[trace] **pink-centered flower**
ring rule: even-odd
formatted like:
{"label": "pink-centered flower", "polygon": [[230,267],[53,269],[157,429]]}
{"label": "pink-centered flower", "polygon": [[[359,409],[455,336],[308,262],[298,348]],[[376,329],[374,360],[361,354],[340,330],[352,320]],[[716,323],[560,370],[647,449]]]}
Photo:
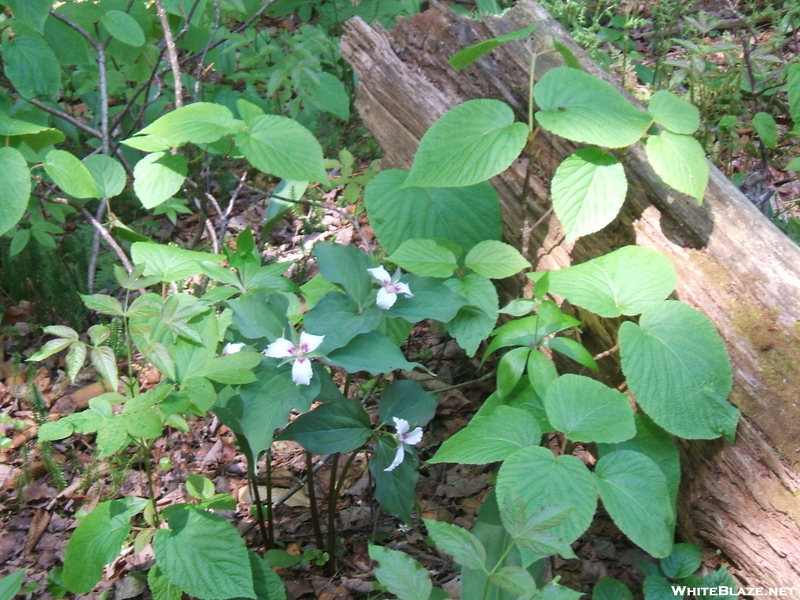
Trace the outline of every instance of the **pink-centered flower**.
{"label": "pink-centered flower", "polygon": [[311,362],[307,355],[320,346],[325,336],[318,336],[302,332],[297,344],[285,338],[279,338],[268,346],[263,352],[266,357],[281,359],[292,364],[292,379],[298,385],[309,385],[313,374]]}
{"label": "pink-centered flower", "polygon": [[416,445],[422,440],[423,432],[421,428],[417,427],[413,430],[409,432],[409,425],[408,421],[399,418],[393,417],[395,423],[396,433],[398,444],[395,457],[392,463],[383,471],[392,471],[403,462],[406,448]]}
{"label": "pink-centered flower", "polygon": [[382,286],[377,295],[376,302],[377,306],[385,310],[391,308],[396,301],[398,294],[402,294],[408,298],[414,297],[408,285],[399,281],[400,275],[400,270],[398,269],[394,276],[390,276],[384,267],[369,268],[368,271]]}

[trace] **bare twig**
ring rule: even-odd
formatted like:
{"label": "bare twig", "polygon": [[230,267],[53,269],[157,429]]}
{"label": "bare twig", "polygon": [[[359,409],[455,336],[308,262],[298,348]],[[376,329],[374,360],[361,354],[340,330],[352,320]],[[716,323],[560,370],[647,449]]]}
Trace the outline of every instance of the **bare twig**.
{"label": "bare twig", "polygon": [[617,342],[613,347],[605,351],[598,354],[593,357],[594,361],[596,362],[615,353],[619,351],[619,343]]}
{"label": "bare twig", "polygon": [[214,26],[210,37],[209,42],[203,50],[197,64],[197,70],[195,78],[194,94],[193,98],[194,102],[198,102],[200,98],[201,83],[203,75],[205,59],[208,52],[211,41],[215,38],[219,29],[221,21],[220,0],[215,0],[214,4],[215,16]]}
{"label": "bare twig", "polygon": [[183,104],[182,97],[182,86],[180,64],[178,59],[178,55],[174,40],[165,9],[164,10],[163,0],[155,0],[158,16],[163,28],[168,57],[174,80],[174,87],[175,99],[174,104],[176,109],[181,108]]}
{"label": "bare twig", "polygon": [[103,134],[98,130],[84,123],[78,119],[59,109],[50,106],[36,99],[32,98],[26,100],[41,109],[70,123],[85,132],[101,140],[103,139]]}

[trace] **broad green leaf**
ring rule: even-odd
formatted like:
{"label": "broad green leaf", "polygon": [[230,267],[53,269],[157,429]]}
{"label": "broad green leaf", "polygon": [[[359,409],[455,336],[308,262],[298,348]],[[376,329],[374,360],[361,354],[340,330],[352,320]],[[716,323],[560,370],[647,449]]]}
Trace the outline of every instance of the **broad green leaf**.
{"label": "broad green leaf", "polygon": [[522,270],[530,267],[530,263],[512,246],[495,240],[486,240],[473,247],[468,253],[465,259],[465,266],[483,277],[490,279],[500,279],[512,276]]}
{"label": "broad green leaf", "polygon": [[372,433],[369,418],[360,401],[352,398],[343,398],[319,406],[315,409],[300,416],[287,426],[280,435],[279,439],[296,441],[311,453],[321,455],[326,454],[351,452],[365,443]]}
{"label": "broad green leaf", "polygon": [[255,167],[264,172],[284,179],[302,181],[326,181],[327,177],[323,165],[323,158],[321,146],[311,132],[292,119],[275,115],[257,116],[249,122],[246,129],[237,135],[236,142],[244,155]]}
{"label": "broad green leaf", "polygon": [[621,326],[619,336],[623,372],[638,404],[656,423],[671,433],[689,439],[711,439],[723,435],[732,440],[735,433],[739,411],[726,401],[732,388],[732,375],[729,360],[720,336],[708,318],[696,309],[677,301],[664,301],[643,312],[638,325],[628,321]]}
{"label": "broad green leaf", "polygon": [[259,116],[263,116],[265,114],[263,109],[256,105],[240,97],[236,102],[236,107],[240,117],[244,121],[249,124],[253,119]]}
{"label": "broad green leaf", "polygon": [[231,598],[256,598],[247,550],[244,542],[234,526],[218,515],[184,505],[169,513],[169,529],[160,529],[154,536],[153,545],[158,565],[170,581],[187,593],[203,600],[221,600]]}
{"label": "broad green leaf", "polygon": [[[228,305],[233,311],[233,324],[238,328],[241,335],[248,339],[259,339],[264,338],[270,342],[285,335],[288,324],[287,319],[288,299],[283,294],[275,293],[269,294],[263,290],[256,290],[229,301]],[[309,326],[310,332],[316,335],[323,335],[324,333]]]}
{"label": "broad green leaf", "polygon": [[98,372],[106,381],[112,390],[117,390],[119,382],[115,355],[113,349],[108,346],[99,346],[101,347],[92,348],[90,352],[91,360],[92,364]]}
{"label": "broad green leaf", "polygon": [[491,99],[478,99],[465,102],[453,108],[437,120],[423,136],[415,156],[411,171],[402,186],[443,187],[462,187],[480,183],[504,171],[520,154],[528,138],[528,128],[524,123],[514,122],[514,113],[506,103]]}
{"label": "broad green leaf", "polygon": [[74,343],[74,340],[57,338],[56,339],[50,340],[38,351],[29,357],[26,361],[32,361],[34,362],[43,360],[59,352]]}
{"label": "broad green leaf", "polygon": [[527,373],[530,384],[538,397],[543,399],[549,386],[558,376],[555,366],[550,358],[546,356],[540,351],[533,351],[528,355],[527,368]]}
{"label": "broad green leaf", "polygon": [[497,482],[497,493],[500,498],[513,494],[523,499],[530,514],[534,514],[539,509],[552,504],[560,504],[574,508],[565,521],[551,530],[554,535],[569,543],[575,540],[588,528],[594,515],[596,506],[596,489],[592,474],[580,460],[570,455],[563,455],[556,458],[550,450],[539,446],[521,449],[506,459],[500,469]]}
{"label": "broad green leaf", "polygon": [[139,47],[145,44],[145,35],[138,23],[133,17],[126,13],[119,10],[108,10],[101,19],[100,22],[114,38],[123,43],[132,46]]}
{"label": "broad green leaf", "polygon": [[593,370],[598,371],[599,369],[594,359],[585,347],[578,342],[568,337],[555,337],[544,341],[542,345],[553,349],[561,353],[582,365]]}
{"label": "broad green leaf", "polygon": [[99,197],[100,193],[88,168],[76,157],[68,152],[60,150],[51,150],[47,155],[43,165],[50,178],[67,194],[80,199]]}
{"label": "broad green leaf", "polygon": [[366,371],[374,375],[391,372],[397,369],[412,369],[418,365],[407,361],[398,347],[386,336],[376,331],[373,331],[356,336],[345,346],[329,353],[327,357],[330,364],[341,367],[351,374],[360,371]]}
{"label": "broad green leaf", "polygon": [[557,169],[551,184],[551,192],[554,210],[565,229],[567,241],[571,241],[578,237],[597,232],[611,222],[618,214],[625,200],[627,189],[627,179],[622,165],[615,157],[595,147],[579,149],[564,160]]}
{"label": "broad green leaf", "polygon": [[407,171],[392,169],[380,173],[370,181],[365,190],[365,202],[371,224],[380,243],[387,253],[392,253],[406,240],[423,238],[450,240],[466,252],[479,242],[489,239],[499,240],[502,234],[502,224],[497,193],[487,181],[465,188],[438,188],[402,187],[408,176]]}
{"label": "broad green leaf", "polygon": [[666,299],[672,292],[676,284],[676,274],[671,262],[665,255],[651,249],[635,246],[627,246],[602,256],[568,268],[549,272],[550,291],[603,317],[631,316],[639,314],[649,305]]}
{"label": "broad green leaf", "polygon": [[578,600],[583,597],[583,593],[564,586],[559,585],[554,579],[544,586],[538,594],[534,595],[532,600]]}
{"label": "broad green leaf", "polygon": [[437,279],[406,273],[401,278],[402,282],[408,284],[413,297],[407,298],[403,294],[399,294],[395,303],[390,309],[384,311],[388,318],[401,318],[413,324],[425,319],[433,319],[445,323],[453,319],[465,303],[462,297],[453,292],[445,283]]}
{"label": "broad green leaf", "polygon": [[789,110],[795,130],[800,129],[800,63],[793,62],[786,67],[787,77],[786,87],[789,106]]}
{"label": "broad green leaf", "polygon": [[[197,102],[180,108],[164,115],[135,135],[140,136],[154,136],[167,145],[158,150],[164,150],[170,147],[181,146],[188,142],[197,144],[212,143],[229,132],[234,122],[233,114],[226,106],[207,102]],[[136,141],[135,137],[128,141]]]}
{"label": "broad green leaf", "polygon": [[657,464],[666,478],[672,505],[675,505],[681,476],[680,460],[679,453],[672,436],[657,425],[646,415],[638,412],[635,416],[637,431],[635,436],[627,441],[611,445],[605,444],[598,444],[598,452],[600,457],[618,450],[629,450],[642,453]]}
{"label": "broad green leaf", "polygon": [[150,242],[137,242],[131,246],[131,256],[134,264],[146,264],[144,275],[157,277],[164,282],[168,282],[180,280],[203,273],[200,261],[221,262],[225,257],[221,255],[192,251]]}
{"label": "broad green leaf", "polygon": [[134,168],[134,191],[145,208],[153,208],[172,197],[181,189],[187,173],[187,167],[186,158],[182,155],[162,151],[149,154],[140,160]]}
{"label": "broad green leaf", "polygon": [[643,583],[643,591],[647,600],[676,600],[676,595],[672,590],[673,583],[666,578],[660,575],[653,574],[646,577]]}
{"label": "broad green leaf", "polygon": [[350,97],[342,81],[332,73],[324,72],[316,72],[313,77],[304,77],[300,91],[300,97],[318,109],[332,114],[345,121],[350,119]]}
{"label": "broad green leaf", "polygon": [[40,33],[44,33],[44,25],[46,20],[53,5],[53,0],[5,0],[4,4],[10,8],[14,18],[20,20],[33,28]]}
{"label": "broad green leaf", "polygon": [[20,35],[13,38],[6,39],[2,46],[2,53],[4,65],[4,73],[19,94],[26,99],[41,97],[51,99],[57,95],[61,87],[61,70],[56,56],[47,44],[39,38],[24,35]]}
{"label": "broad green leaf", "polygon": [[521,567],[515,566],[504,566],[490,576],[492,582],[507,591],[517,596],[536,589],[536,584],[529,572]]}
{"label": "broad green leaf", "polygon": [[0,235],[11,229],[23,216],[27,207],[31,188],[31,179],[26,160],[18,150],[10,147],[0,147],[0,171],[3,175],[3,184],[0,188]]}
{"label": "broad green leaf", "polygon": [[62,576],[62,584],[70,591],[76,594],[86,594],[100,581],[104,567],[118,556],[123,544],[131,529],[130,519],[144,507],[146,499],[130,497],[124,500],[113,500],[100,503],[93,509],[91,513],[83,518],[69,540],[64,559],[64,570]]}
{"label": "broad green leaf", "polygon": [[461,50],[452,56],[448,62],[455,70],[460,70],[474,62],[495,48],[509,41],[525,39],[534,31],[537,25],[532,26],[522,29],[469,46]]}
{"label": "broad green leaf", "polygon": [[570,440],[582,442],[597,442],[616,443],[632,438],[636,432],[633,411],[626,395],[618,392],[591,378],[570,374],[565,374],[553,381],[547,389],[544,404],[548,419],[556,429],[563,432]]}
{"label": "broad green leaf", "polygon": [[752,121],[753,125],[760,139],[767,147],[772,149],[776,148],[778,139],[778,129],[774,118],[769,113],[763,112],[759,112],[754,115]]}
{"label": "broad green leaf", "polygon": [[327,281],[338,284],[361,306],[373,292],[373,279],[367,269],[375,267],[373,258],[354,246],[348,245],[320,242],[314,246],[313,254],[317,259],[321,274]]}
{"label": "broad green leaf", "polygon": [[381,424],[391,423],[393,417],[403,419],[409,423],[410,428],[426,425],[434,416],[438,405],[435,394],[426,391],[419,382],[411,380],[396,380],[384,389],[379,398],[379,418]]}
{"label": "broad green leaf", "polygon": [[373,545],[369,545],[369,556],[380,564],[375,570],[375,575],[379,582],[387,587],[389,591],[401,600],[428,600],[433,586],[428,573],[419,563],[403,552]]}
{"label": "broad green leaf", "polygon": [[147,583],[154,600],[182,600],[183,594],[181,588],[171,583],[161,569],[158,564],[154,564],[148,572]]}
{"label": "broad green leaf", "polygon": [[146,408],[144,409],[131,411],[124,414],[125,427],[128,434],[135,439],[154,439],[160,437],[163,432],[164,420],[162,415],[156,410],[152,408]]}
{"label": "broad green leaf", "polygon": [[456,562],[466,568],[487,570],[486,565],[486,552],[481,542],[469,531],[456,525],[429,519],[423,519],[429,534],[435,544],[439,549],[452,556]]}
{"label": "broad green leaf", "polygon": [[47,126],[34,123],[9,117],[0,113],[0,136],[21,136],[32,135],[46,131],[57,131],[47,127]]}
{"label": "broad green leaf", "polygon": [[674,579],[682,579],[687,577],[692,574],[700,568],[702,561],[702,552],[696,544],[684,543],[679,544],[675,544],[671,554],[661,560],[660,565],[663,572],[667,577]]}
{"label": "broad green leaf", "polygon": [[699,110],[688,101],[668,91],[662,90],[653,94],[648,105],[648,111],[656,122],[672,133],[690,135],[699,129],[700,121]]}
{"label": "broad green leaf", "polygon": [[407,523],[411,523],[410,513],[414,506],[416,499],[415,487],[419,476],[416,459],[410,459],[411,453],[405,448],[404,461],[397,467],[390,471],[386,471],[396,457],[397,441],[381,435],[376,441],[375,452],[368,466],[376,482],[375,493],[375,498],[385,511],[401,519]]}
{"label": "broad green leaf", "polygon": [[387,260],[397,265],[406,271],[428,277],[445,278],[450,277],[458,266],[456,257],[450,249],[431,239],[411,239],[403,242],[392,254],[388,256]]}
{"label": "broad green leaf", "polygon": [[28,569],[26,568],[15,571],[3,577],[0,581],[0,600],[12,600],[17,594],[22,586],[24,576]]}
{"label": "broad green leaf", "polygon": [[265,556],[264,559],[254,552],[249,551],[248,555],[253,578],[253,585],[256,596],[256,600],[286,600],[286,590],[278,574],[271,567],[268,563]]}
{"label": "broad green leaf", "polygon": [[56,421],[50,421],[42,424],[39,428],[37,436],[40,442],[58,440],[71,436],[74,431],[74,426],[70,419],[62,418]]}
{"label": "broad green leaf", "polygon": [[100,197],[111,198],[118,195],[124,190],[126,183],[126,175],[123,167],[119,161],[111,157],[100,154],[95,154],[85,159],[84,164],[90,173],[97,188]]}
{"label": "broad green leaf", "polygon": [[487,413],[476,416],[465,428],[445,440],[433,458],[428,461],[429,464],[448,462],[464,464],[484,464],[504,460],[520,449],[539,445],[542,433],[537,421],[531,414],[524,410],[502,405]]}
{"label": "broad green leaf", "polygon": [[594,473],[601,500],[604,506],[616,524],[631,540],[654,557],[666,557],[671,553],[673,544],[675,515],[667,487],[666,479],[656,464],[641,453],[623,450],[607,454],[597,462]]}
{"label": "broad green leaf", "polygon": [[89,310],[112,316],[123,316],[124,312],[121,304],[117,298],[106,294],[94,294],[92,295],[82,295],[80,296],[84,304]]}
{"label": "broad green leaf", "polygon": [[654,170],[665,183],[678,191],[693,197],[701,204],[709,178],[709,167],[704,150],[697,140],[690,136],[675,134],[665,131],[658,135],[649,137],[645,141],[645,147],[648,160]]}
{"label": "broad green leaf", "polygon": [[555,67],[546,72],[536,84],[534,90],[534,99],[540,110],[535,113],[535,119],[548,131],[573,141],[613,148],[621,148],[631,145],[640,139],[649,127],[652,120],[648,114],[632,106],[626,98],[610,84],[590,74],[567,67]]}
{"label": "broad green leaf", "polygon": [[453,278],[449,279],[444,283],[452,290],[463,298],[468,305],[461,308],[454,318],[445,324],[447,330],[456,340],[469,356],[473,356],[477,350],[480,343],[489,336],[496,323],[499,312],[499,301],[496,290],[491,281],[476,274],[469,273],[463,279]]}
{"label": "broad green leaf", "polygon": [[503,398],[510,394],[517,385],[521,378],[527,363],[531,348],[526,346],[522,346],[513,349],[502,356],[497,368],[497,393]]}
{"label": "broad green leaf", "polygon": [[800,171],[800,157],[796,157],[789,162],[784,169],[786,171]]}
{"label": "broad green leaf", "polygon": [[307,331],[312,334],[325,336],[317,351],[324,355],[335,349],[343,347],[356,336],[374,330],[383,318],[383,311],[374,306],[362,311],[354,300],[349,296],[341,293],[338,289],[325,295],[304,317],[304,324]]}
{"label": "broad green leaf", "polygon": [[596,583],[592,591],[592,600],[633,600],[633,596],[629,588],[624,584],[618,580],[611,577],[605,577]]}

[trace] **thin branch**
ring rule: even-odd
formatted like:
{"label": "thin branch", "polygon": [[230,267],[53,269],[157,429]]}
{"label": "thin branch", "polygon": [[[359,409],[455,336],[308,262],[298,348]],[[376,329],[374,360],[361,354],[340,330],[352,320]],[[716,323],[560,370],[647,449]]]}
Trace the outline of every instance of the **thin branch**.
{"label": "thin branch", "polygon": [[59,109],[50,106],[36,99],[25,99],[30,103],[47,112],[69,122],[70,123],[83,131],[97,138],[102,141],[103,135],[100,131],[87,125],[71,115]]}
{"label": "thin branch", "polygon": [[457,384],[439,389],[433,390],[434,394],[438,394],[460,388],[465,387],[479,383],[492,379],[495,375],[497,371],[492,371],[484,375],[479,378]]}
{"label": "thin branch", "polygon": [[593,357],[594,361],[596,362],[602,359],[618,352],[620,347],[618,341],[613,347],[605,351],[598,354]]}
{"label": "thin branch", "polygon": [[158,16],[162,26],[171,70],[174,78],[175,108],[181,108],[183,104],[182,97],[182,85],[180,65],[177,51],[167,15],[163,4],[163,0],[155,0]]}
{"label": "thin branch", "polygon": [[[197,72],[195,79],[194,93],[193,102],[198,102],[200,98],[201,81],[203,74],[203,66],[210,46],[207,44],[202,53],[198,61]],[[209,43],[215,38],[219,29],[221,21],[220,0],[215,0],[214,4],[215,16],[214,26],[211,35],[209,39]]]}

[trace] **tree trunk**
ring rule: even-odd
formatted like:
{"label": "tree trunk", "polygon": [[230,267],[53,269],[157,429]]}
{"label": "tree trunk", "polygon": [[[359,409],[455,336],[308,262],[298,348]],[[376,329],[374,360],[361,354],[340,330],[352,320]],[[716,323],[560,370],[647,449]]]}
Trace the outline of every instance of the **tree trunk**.
{"label": "tree trunk", "polygon": [[[524,157],[491,181],[500,194],[506,239],[523,250],[539,270],[561,268],[604,254],[623,245],[636,244],[653,248],[670,257],[678,273],[677,297],[709,315],[726,343],[736,380],[730,400],[743,412],[735,445],[719,441],[682,443],[684,476],[678,510],[678,531],[681,538],[721,551],[742,586],[800,586],[800,407],[800,249],[781,233],[712,165],[709,185],[702,205],[665,187],[647,164],[641,143],[626,151],[625,163],[629,181],[628,201],[617,219],[601,231],[570,244],[549,208],[549,180],[560,161],[575,149],[573,144],[542,131],[534,144],[527,197],[521,198],[529,160]],[[360,77],[356,105],[364,121],[385,151],[383,166],[409,169],[421,136],[440,115],[461,102],[476,98],[496,98],[509,103],[521,121],[527,122],[528,74],[532,55],[519,41],[506,44],[459,72],[447,64],[448,57],[465,46],[537,23],[530,45],[535,53],[552,48],[554,38],[569,48],[588,71],[620,87],[601,71],[537,3],[524,0],[502,17],[476,22],[436,4],[421,15],[399,20],[392,33],[354,18],[347,23],[341,51]],[[618,322],[580,315],[589,329],[583,341],[599,352],[615,345]],[[537,58],[536,77],[562,62],[559,54],[552,51]],[[605,367],[618,368],[612,356]]]}

